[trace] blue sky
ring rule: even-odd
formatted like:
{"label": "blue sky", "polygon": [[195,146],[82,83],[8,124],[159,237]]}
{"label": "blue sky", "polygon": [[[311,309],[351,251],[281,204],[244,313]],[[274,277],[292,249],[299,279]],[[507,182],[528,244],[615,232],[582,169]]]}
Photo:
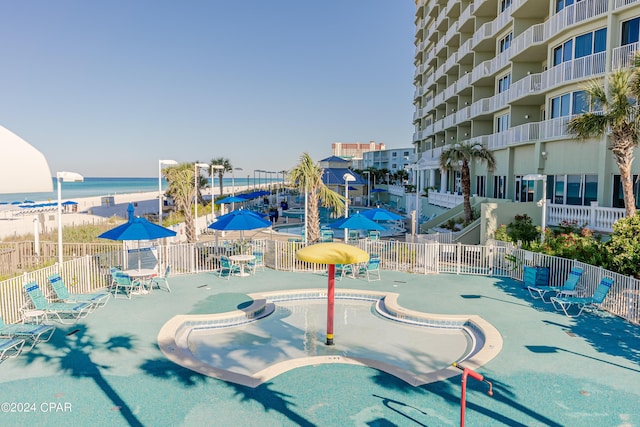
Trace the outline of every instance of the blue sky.
{"label": "blue sky", "polygon": [[67,170],[90,176],[157,177],[158,159],[207,162],[222,156],[251,176],[254,169],[289,170],[306,150],[316,161],[331,155],[331,142],[384,142],[388,148],[410,147],[412,134],[414,2],[410,0],[290,0],[254,1],[190,0],[28,1],[0,0],[0,124],[34,145],[46,155],[52,172]]}

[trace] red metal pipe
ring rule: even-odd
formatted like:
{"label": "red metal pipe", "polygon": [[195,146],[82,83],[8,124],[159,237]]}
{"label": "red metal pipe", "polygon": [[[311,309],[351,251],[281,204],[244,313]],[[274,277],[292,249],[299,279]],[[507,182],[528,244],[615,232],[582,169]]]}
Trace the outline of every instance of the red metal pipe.
{"label": "red metal pipe", "polygon": [[326,345],[333,345],[334,331],[334,308],[335,274],[335,264],[328,264],[328,293],[327,316],[327,324]]}
{"label": "red metal pipe", "polygon": [[486,382],[489,386],[488,396],[493,396],[492,383],[486,380],[485,380],[484,376],[468,368],[464,368],[456,363],[454,361],[453,366],[463,371],[461,382],[462,383],[461,400],[460,427],[464,427],[465,423],[466,399],[466,393],[467,377],[470,376],[478,381],[482,382]]}

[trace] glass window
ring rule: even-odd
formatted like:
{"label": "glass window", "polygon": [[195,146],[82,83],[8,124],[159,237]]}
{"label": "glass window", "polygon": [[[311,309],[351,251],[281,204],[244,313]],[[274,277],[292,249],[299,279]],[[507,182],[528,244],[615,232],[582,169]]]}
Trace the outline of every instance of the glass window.
{"label": "glass window", "polygon": [[573,93],[573,97],[572,114],[580,114],[585,113],[589,111],[589,107],[587,95],[585,91],[577,91]]}
{"label": "glass window", "polygon": [[485,183],[486,177],[482,175],[480,175],[476,177],[476,194],[481,197],[484,197],[486,194]]}
{"label": "glass window", "polygon": [[501,0],[501,12],[503,12],[512,5],[512,0]]}
{"label": "glass window", "polygon": [[510,123],[510,114],[506,114],[501,116],[497,117],[496,122],[496,131],[497,133],[505,131],[509,129]]}
{"label": "glass window", "polygon": [[606,50],[606,41],[607,29],[605,28],[595,31],[594,40],[594,53],[602,52]]}
{"label": "glass window", "polygon": [[506,198],[506,176],[494,176],[494,180],[493,197],[502,199]]}
{"label": "glass window", "polygon": [[590,205],[591,202],[597,201],[598,179],[597,175],[585,175],[584,196],[584,200],[583,205]]}
{"label": "glass window", "polygon": [[592,54],[593,40],[593,33],[588,33],[579,36],[575,38],[575,58],[583,57]]}
{"label": "glass window", "polygon": [[567,190],[566,205],[582,205],[582,175],[567,175]]}
{"label": "glass window", "polygon": [[513,37],[512,33],[509,33],[508,35],[503,38],[499,41],[499,51],[500,53],[505,51],[506,50],[511,46],[512,38]]}
{"label": "glass window", "polygon": [[555,204],[564,204],[564,198],[565,176],[563,175],[559,175],[555,177],[555,184],[554,189],[553,200]]}
{"label": "glass window", "polygon": [[511,74],[507,74],[507,75],[503,77],[498,80],[498,93],[500,93],[504,92],[508,90],[510,86]]}
{"label": "glass window", "polygon": [[553,66],[556,66],[562,63],[562,55],[563,47],[561,46],[557,47],[556,47],[553,52]]}
{"label": "glass window", "polygon": [[[620,175],[614,175],[613,190],[613,195],[612,206],[618,208],[625,208],[623,190],[621,183]],[[638,175],[633,175],[632,180],[635,198],[636,200],[636,208],[640,208],[639,188]]]}
{"label": "glass window", "polygon": [[634,43],[640,41],[640,17],[638,17],[622,23],[622,34],[621,45],[626,45]]}
{"label": "glass window", "polygon": [[563,59],[562,57],[563,62],[566,62],[571,60],[573,56],[573,39],[564,43],[563,48]]}

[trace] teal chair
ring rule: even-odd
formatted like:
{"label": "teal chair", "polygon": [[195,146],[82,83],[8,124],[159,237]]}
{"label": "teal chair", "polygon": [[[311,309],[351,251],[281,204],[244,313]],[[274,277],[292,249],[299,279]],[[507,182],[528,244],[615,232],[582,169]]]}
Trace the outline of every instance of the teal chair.
{"label": "teal chair", "polygon": [[91,303],[83,302],[49,302],[44,295],[39,285],[35,282],[30,282],[23,285],[24,290],[29,298],[30,302],[25,308],[31,308],[43,311],[46,319],[53,317],[57,318],[60,323],[75,323],[80,319],[84,318],[92,311],[93,307]]}
{"label": "teal chair", "polygon": [[171,290],[169,284],[168,278],[170,274],[171,268],[169,264],[165,270],[165,274],[161,276],[156,276],[151,279],[150,284],[150,290],[155,286],[156,286],[160,289],[162,284],[170,294]]}
{"label": "teal chair", "polygon": [[563,286],[556,287],[550,286],[536,286],[534,285],[526,286],[532,298],[541,300],[546,303],[551,303],[551,300],[545,300],[545,294],[550,293],[555,293],[555,296],[576,296],[571,294],[575,294],[580,280],[583,273],[583,269],[578,267],[573,267],[570,272],[568,277]]}
{"label": "teal chair", "polygon": [[92,303],[93,308],[102,307],[108,302],[111,296],[111,293],[105,291],[89,293],[76,293],[74,294],[70,293],[62,278],[59,274],[56,274],[48,276],[48,281],[54,292],[58,300],[64,302],[77,302],[82,301]]}
{"label": "teal chair", "polygon": [[43,342],[47,342],[52,336],[56,328],[51,325],[22,323],[18,324],[5,324],[1,317],[0,320],[0,337],[5,338],[16,338],[31,342],[30,350],[37,344]]}
{"label": "teal chair", "polygon": [[230,259],[226,256],[220,256],[220,267],[218,270],[218,277],[222,277],[226,275],[226,279],[229,280],[232,275],[240,272],[240,267],[237,265],[232,263]]}
{"label": "teal chair", "polygon": [[[569,317],[578,317],[586,309],[599,309],[614,282],[612,278],[605,277],[599,283],[594,293],[591,297],[551,297],[551,301],[555,309],[564,311],[565,315]],[[575,306],[578,311],[574,314],[570,314],[569,310]]]}
{"label": "teal chair", "polygon": [[381,280],[380,269],[380,258],[371,258],[366,264],[359,269],[358,274],[366,277],[368,281],[377,281]]}

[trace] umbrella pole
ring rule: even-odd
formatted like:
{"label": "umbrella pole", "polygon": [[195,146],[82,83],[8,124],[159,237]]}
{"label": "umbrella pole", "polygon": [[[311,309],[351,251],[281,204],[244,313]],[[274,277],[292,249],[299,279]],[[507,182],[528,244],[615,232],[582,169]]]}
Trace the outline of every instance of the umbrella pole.
{"label": "umbrella pole", "polygon": [[328,294],[327,317],[327,324],[326,345],[333,345],[334,331],[334,301],[335,279],[335,264],[328,264]]}

